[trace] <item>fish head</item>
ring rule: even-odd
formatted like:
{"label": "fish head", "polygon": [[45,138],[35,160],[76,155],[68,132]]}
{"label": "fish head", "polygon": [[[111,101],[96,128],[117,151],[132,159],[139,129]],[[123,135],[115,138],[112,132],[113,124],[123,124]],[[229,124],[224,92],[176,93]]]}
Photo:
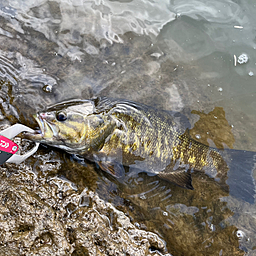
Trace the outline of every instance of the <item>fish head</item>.
{"label": "fish head", "polygon": [[57,104],[41,112],[37,113],[34,117],[38,124],[40,129],[35,131],[34,133],[25,133],[25,137],[28,139],[63,149],[69,152],[75,153],[85,147],[89,148],[91,145],[95,145],[96,135],[97,133],[103,125],[110,121],[105,117],[95,113],[95,106],[93,101],[89,100],[82,100],[80,101],[74,101]]}

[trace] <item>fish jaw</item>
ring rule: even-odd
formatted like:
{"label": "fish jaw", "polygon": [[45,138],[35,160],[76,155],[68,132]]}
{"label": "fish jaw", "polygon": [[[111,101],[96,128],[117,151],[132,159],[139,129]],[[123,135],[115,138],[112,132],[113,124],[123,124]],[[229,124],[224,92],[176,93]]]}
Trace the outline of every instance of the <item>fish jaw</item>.
{"label": "fish jaw", "polygon": [[38,142],[42,142],[51,141],[56,133],[56,132],[53,127],[50,123],[40,116],[40,114],[38,114],[33,116],[35,119],[39,126],[39,130],[35,130],[33,133],[27,132],[24,134],[25,138]]}

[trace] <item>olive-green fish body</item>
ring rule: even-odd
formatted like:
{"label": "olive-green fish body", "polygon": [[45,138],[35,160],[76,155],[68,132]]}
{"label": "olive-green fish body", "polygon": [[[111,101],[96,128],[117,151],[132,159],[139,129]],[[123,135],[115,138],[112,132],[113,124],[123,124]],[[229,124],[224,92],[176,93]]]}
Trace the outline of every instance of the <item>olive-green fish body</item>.
{"label": "olive-green fish body", "polygon": [[124,100],[113,100],[106,98],[98,98],[91,100],[75,100],[57,104],[38,114],[36,118],[41,129],[41,133],[27,134],[30,139],[61,148],[70,153],[78,154],[83,156],[98,163],[103,170],[107,171],[116,176],[122,175],[122,166],[128,166],[131,168],[155,174],[176,184],[183,187],[192,189],[190,172],[194,170],[197,171],[205,171],[213,177],[218,178],[223,182],[226,180],[226,176],[228,169],[227,165],[218,151],[210,148],[190,138],[187,130],[188,124],[187,120],[181,114],[164,111],[160,111],[148,106]]}
{"label": "olive-green fish body", "polygon": [[35,117],[41,130],[24,135],[29,139],[63,149],[69,153],[77,154],[97,163],[102,169],[117,177],[124,175],[124,166],[128,166],[130,170],[138,172],[144,171],[158,176],[184,188],[193,189],[191,175],[195,171],[201,171],[212,177],[225,189],[231,194],[253,204],[255,192],[255,183],[251,173],[255,166],[256,153],[236,150],[228,150],[220,151],[202,144],[190,138],[188,131],[189,124],[186,118],[178,113],[163,111],[144,105],[125,100],[119,100],[104,98],[97,98],[90,100],[73,100],[60,103],[50,107],[44,111],[39,113]]}

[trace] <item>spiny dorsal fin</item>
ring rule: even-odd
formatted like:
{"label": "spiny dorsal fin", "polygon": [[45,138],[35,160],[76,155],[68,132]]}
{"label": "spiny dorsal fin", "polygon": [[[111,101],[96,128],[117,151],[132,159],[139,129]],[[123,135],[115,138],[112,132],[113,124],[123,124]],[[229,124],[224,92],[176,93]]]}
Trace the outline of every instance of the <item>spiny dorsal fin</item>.
{"label": "spiny dorsal fin", "polygon": [[159,173],[158,176],[161,178],[171,182],[183,188],[185,188],[193,190],[191,174],[185,169],[183,168],[179,168],[174,171],[168,172],[164,171]]}

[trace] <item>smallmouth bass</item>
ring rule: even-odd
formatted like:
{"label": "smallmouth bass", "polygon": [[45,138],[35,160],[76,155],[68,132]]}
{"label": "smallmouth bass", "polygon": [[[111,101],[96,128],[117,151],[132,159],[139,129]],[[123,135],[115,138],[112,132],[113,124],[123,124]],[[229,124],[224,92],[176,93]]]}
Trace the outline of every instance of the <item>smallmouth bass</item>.
{"label": "smallmouth bass", "polygon": [[254,202],[255,185],[252,176],[252,172],[254,165],[254,153],[235,150],[219,150],[209,147],[190,138],[188,130],[188,121],[182,114],[159,110],[145,105],[126,100],[110,99],[105,97],[88,100],[72,100],[53,105],[44,111],[37,114],[35,118],[39,125],[40,130],[33,133],[26,133],[25,137],[32,140],[63,149],[68,153],[80,155],[89,160],[97,163],[103,169],[118,178],[124,174],[124,166],[128,166],[132,170],[143,171],[154,174],[183,188],[193,189],[191,176],[191,172],[198,171],[205,172],[233,194],[251,203]]}

